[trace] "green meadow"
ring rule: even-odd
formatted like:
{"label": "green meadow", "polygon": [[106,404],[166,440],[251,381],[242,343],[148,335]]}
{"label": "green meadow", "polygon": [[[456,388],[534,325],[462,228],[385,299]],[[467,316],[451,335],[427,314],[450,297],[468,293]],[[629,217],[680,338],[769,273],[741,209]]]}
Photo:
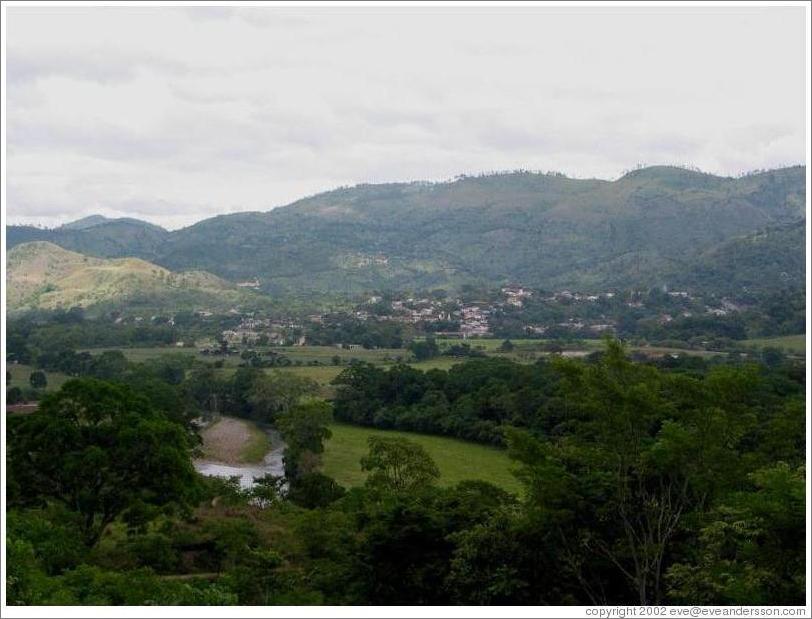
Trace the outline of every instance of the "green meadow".
{"label": "green meadow", "polygon": [[793,335],[764,338],[749,339],[742,342],[746,345],[758,348],[772,347],[781,349],[788,353],[805,355],[806,345],[806,336],[802,334],[800,335]]}
{"label": "green meadow", "polygon": [[520,485],[511,472],[512,463],[504,450],[461,440],[399,431],[387,431],[341,424],[330,425],[332,436],[326,443],[323,458],[323,469],[325,474],[334,478],[341,486],[350,487],[363,484],[366,476],[360,465],[360,460],[368,451],[367,439],[371,436],[381,436],[406,438],[423,446],[436,463],[441,473],[439,481],[440,485],[452,485],[465,480],[483,480],[514,493],[520,492]]}
{"label": "green meadow", "polygon": [[[12,387],[16,386],[22,389],[30,388],[30,375],[35,369],[28,365],[10,363],[6,366],[11,375],[11,379],[8,385]],[[44,371],[47,381],[46,392],[58,390],[71,377],[65,374],[58,372]]]}

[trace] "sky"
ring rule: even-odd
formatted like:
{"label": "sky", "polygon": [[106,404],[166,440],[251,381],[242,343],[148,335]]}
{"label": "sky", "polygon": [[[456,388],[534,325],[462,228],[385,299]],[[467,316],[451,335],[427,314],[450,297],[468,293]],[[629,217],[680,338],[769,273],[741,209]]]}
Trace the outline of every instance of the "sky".
{"label": "sky", "polygon": [[639,164],[688,164],[716,174],[735,175],[745,171],[805,163],[805,20],[803,7],[737,8],[481,8],[81,7],[11,7],[7,9],[7,221],[53,226],[91,214],[137,217],[173,229],[216,215],[239,211],[264,211],[337,186],[412,180],[447,180],[457,175],[515,169],[559,171],[573,177],[614,179]]}

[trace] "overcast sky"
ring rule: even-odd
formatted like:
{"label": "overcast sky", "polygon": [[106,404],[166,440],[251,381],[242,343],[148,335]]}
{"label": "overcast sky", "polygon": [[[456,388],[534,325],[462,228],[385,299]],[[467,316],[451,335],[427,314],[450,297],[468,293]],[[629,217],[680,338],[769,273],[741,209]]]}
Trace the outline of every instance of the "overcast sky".
{"label": "overcast sky", "polygon": [[9,222],[54,225],[93,213],[139,217],[173,229],[222,212],[269,209],[336,186],[368,182],[447,179],[462,173],[521,168],[562,171],[574,177],[614,178],[639,163],[691,164],[719,175],[805,162],[804,8],[564,9],[471,9],[97,8],[9,8],[7,26],[7,155]]}

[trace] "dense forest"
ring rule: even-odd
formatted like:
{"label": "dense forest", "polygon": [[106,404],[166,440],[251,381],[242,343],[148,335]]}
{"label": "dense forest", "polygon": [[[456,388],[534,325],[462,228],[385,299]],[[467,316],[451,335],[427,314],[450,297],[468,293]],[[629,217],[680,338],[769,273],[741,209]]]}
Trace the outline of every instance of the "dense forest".
{"label": "dense forest", "polygon": [[[775,358],[772,363],[665,358],[658,362],[633,362],[618,342],[608,341],[605,350],[582,360],[554,358],[523,366],[503,359],[471,359],[447,371],[352,364],[338,376],[334,402],[314,398],[307,379],[243,366],[229,377],[189,363],[178,355],[134,364],[113,350],[76,369],[79,376],[42,399],[37,413],[8,417],[8,601],[18,604],[804,604],[805,475],[804,368],[801,362]],[[479,481],[440,486],[435,463],[419,445],[403,439],[372,438],[361,465],[368,474],[365,486],[344,489],[320,470],[320,460],[332,416],[355,423],[447,434],[498,445],[507,450],[522,488],[516,495]],[[264,479],[247,492],[228,480],[201,477],[193,470],[190,457],[199,441],[193,420],[205,412],[225,412],[273,424],[286,438],[285,477]]]}

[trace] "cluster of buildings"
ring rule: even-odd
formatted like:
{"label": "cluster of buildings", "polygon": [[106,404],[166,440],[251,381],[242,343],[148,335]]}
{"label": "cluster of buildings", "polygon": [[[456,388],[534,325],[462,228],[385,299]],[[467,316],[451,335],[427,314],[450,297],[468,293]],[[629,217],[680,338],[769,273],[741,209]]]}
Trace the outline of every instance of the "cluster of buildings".
{"label": "cluster of buildings", "polygon": [[501,291],[506,298],[506,304],[518,307],[522,307],[525,300],[533,296],[533,292],[519,285],[512,284],[501,288]]}
{"label": "cluster of buildings", "polygon": [[605,292],[597,294],[585,294],[576,292],[572,292],[568,290],[556,291],[550,296],[545,298],[544,300],[550,302],[568,302],[572,301],[579,302],[596,302],[602,299],[608,300],[614,298],[615,294],[614,292]]}
{"label": "cluster of buildings", "polygon": [[[373,319],[409,324],[450,322],[459,324],[459,330],[448,331],[442,330],[435,331],[439,335],[451,335],[467,337],[488,335],[490,331],[488,323],[488,316],[492,310],[487,302],[467,304],[458,299],[444,300],[411,297],[392,300],[387,303],[385,311],[375,311],[374,307],[384,301],[381,296],[373,295],[353,311],[353,316],[362,321]],[[323,323],[323,316],[315,314],[308,317],[311,322]],[[522,291],[511,298],[521,299],[533,293]]]}
{"label": "cluster of buildings", "polygon": [[381,254],[371,254],[356,253],[352,254],[349,254],[339,258],[339,264],[346,268],[358,268],[378,266],[388,266],[389,260],[388,256]]}
{"label": "cluster of buildings", "polygon": [[231,329],[222,330],[222,339],[230,346],[243,344],[294,345],[304,345],[306,340],[304,335],[296,335],[292,332],[302,329],[300,324],[290,321],[273,321],[268,318],[256,318],[252,316],[243,317],[239,325]]}
{"label": "cluster of buildings", "polygon": [[459,312],[460,316],[460,333],[464,338],[488,335],[490,331],[488,319],[491,310],[477,305],[470,305],[461,307]]}

